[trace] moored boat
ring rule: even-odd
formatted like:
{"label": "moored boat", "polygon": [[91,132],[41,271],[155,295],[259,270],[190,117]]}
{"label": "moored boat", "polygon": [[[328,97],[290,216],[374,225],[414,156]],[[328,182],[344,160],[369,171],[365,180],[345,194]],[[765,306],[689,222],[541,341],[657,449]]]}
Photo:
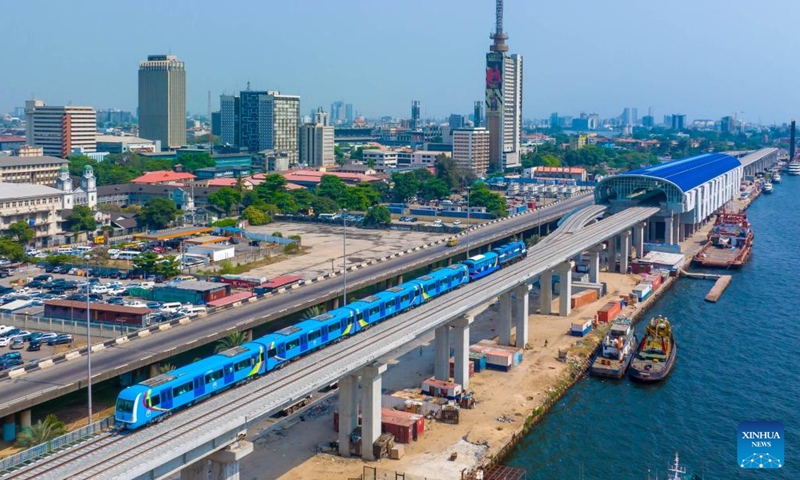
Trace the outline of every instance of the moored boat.
{"label": "moored boat", "polygon": [[763,185],[763,189],[764,193],[773,193],[773,184],[770,182],[765,182]]}
{"label": "moored boat", "polygon": [[677,345],[675,341],[669,320],[665,317],[660,316],[652,319],[646,328],[645,334],[631,362],[628,372],[631,379],[646,382],[660,381],[668,376],[675,362],[677,353]]}
{"label": "moored boat", "polygon": [[636,349],[637,344],[631,320],[624,318],[618,318],[614,322],[601,344],[600,351],[596,357],[590,369],[590,374],[600,377],[621,378],[625,375]]}
{"label": "moored boat", "polygon": [[772,183],[780,183],[782,180],[782,178],[779,171],[775,171],[772,177]]}
{"label": "moored boat", "polygon": [[708,241],[692,259],[693,264],[709,268],[739,268],[747,262],[751,253],[754,234],[744,212],[738,213],[721,213],[717,217],[711,231],[708,236]]}

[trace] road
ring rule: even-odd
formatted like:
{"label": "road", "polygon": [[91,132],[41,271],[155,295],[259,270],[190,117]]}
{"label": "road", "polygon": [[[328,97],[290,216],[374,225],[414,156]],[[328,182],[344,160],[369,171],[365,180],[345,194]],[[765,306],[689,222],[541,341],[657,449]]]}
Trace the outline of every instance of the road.
{"label": "road", "polygon": [[[105,380],[217,340],[234,330],[245,330],[283,317],[341,295],[343,284],[339,276],[310,284],[261,301],[213,314],[199,320],[111,347],[92,355],[93,384]],[[4,380],[0,393],[0,418],[86,387],[86,363],[82,358],[56,364],[46,369],[33,370],[20,377]],[[410,253],[372,266],[347,273],[348,291],[353,291],[466,251],[466,244],[453,248],[442,244]],[[494,223],[473,231],[470,235],[471,248],[510,236],[535,226],[537,217],[541,222],[549,222],[576,208],[592,203],[593,195],[584,195],[562,201],[535,213],[530,213]]]}

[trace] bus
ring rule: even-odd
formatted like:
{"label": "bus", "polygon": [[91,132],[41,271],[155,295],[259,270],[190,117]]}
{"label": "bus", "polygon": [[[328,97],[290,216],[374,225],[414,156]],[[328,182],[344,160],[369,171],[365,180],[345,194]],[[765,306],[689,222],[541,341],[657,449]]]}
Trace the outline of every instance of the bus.
{"label": "bus", "polygon": [[141,255],[142,252],[136,251],[123,250],[111,256],[112,259],[125,260],[133,260]]}

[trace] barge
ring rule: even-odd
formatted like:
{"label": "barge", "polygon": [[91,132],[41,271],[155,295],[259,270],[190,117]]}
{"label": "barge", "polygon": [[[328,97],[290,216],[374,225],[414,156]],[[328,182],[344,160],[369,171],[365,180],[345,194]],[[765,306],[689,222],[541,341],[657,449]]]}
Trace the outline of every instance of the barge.
{"label": "barge", "polygon": [[708,236],[708,241],[692,259],[692,263],[700,267],[713,268],[741,268],[747,261],[751,253],[754,234],[745,213],[725,213],[719,214],[711,231]]}
{"label": "barge", "polygon": [[660,316],[652,319],[646,328],[646,332],[630,365],[628,372],[631,379],[644,382],[653,382],[662,380],[668,376],[675,362],[677,353],[677,347],[669,320],[665,317]]}
{"label": "barge", "polygon": [[633,329],[631,319],[621,318],[614,321],[608,333],[602,341],[601,348],[590,369],[590,374],[594,376],[618,379],[624,377],[636,349],[637,341]]}

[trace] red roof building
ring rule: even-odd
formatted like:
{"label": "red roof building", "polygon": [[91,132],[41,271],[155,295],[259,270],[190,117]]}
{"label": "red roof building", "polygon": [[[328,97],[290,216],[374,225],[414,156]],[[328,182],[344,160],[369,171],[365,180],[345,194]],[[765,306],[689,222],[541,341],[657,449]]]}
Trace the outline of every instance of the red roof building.
{"label": "red roof building", "polygon": [[164,171],[152,171],[130,181],[130,183],[139,184],[147,184],[151,185],[170,184],[177,183],[182,181],[193,180],[196,178],[193,174],[184,172]]}

